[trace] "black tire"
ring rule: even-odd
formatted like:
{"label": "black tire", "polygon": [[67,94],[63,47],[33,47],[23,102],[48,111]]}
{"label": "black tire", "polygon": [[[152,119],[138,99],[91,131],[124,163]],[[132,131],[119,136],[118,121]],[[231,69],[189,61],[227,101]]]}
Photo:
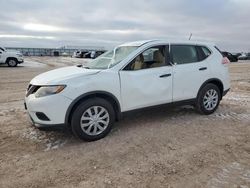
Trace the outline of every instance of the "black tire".
{"label": "black tire", "polygon": [[[215,112],[219,105],[221,98],[221,93],[219,89],[216,85],[210,83],[206,85],[199,91],[196,101],[196,107],[197,111],[201,114],[208,115],[213,113],[214,112]],[[204,101],[205,96],[209,90],[210,91],[212,90],[216,91],[217,95],[218,95],[218,99],[217,102],[215,102],[216,105],[211,109],[207,109],[205,106]]]}
{"label": "black tire", "polygon": [[7,61],[8,66],[11,67],[16,67],[18,63],[16,59],[14,58],[9,58]]}
{"label": "black tire", "polygon": [[[99,98],[93,98],[86,100],[79,104],[72,114],[71,125],[72,131],[74,135],[85,141],[95,141],[100,139],[106,136],[111,130],[115,120],[115,114],[113,106],[107,101],[105,99]],[[106,128],[100,134],[96,135],[90,135],[83,131],[80,124],[82,116],[89,108],[94,107],[94,106],[98,106],[104,108],[107,112],[109,115],[109,122]]]}

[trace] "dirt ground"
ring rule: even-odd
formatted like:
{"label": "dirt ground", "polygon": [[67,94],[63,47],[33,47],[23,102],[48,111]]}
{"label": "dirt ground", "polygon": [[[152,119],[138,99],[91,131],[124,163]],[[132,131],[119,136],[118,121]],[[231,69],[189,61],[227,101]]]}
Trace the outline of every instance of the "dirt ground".
{"label": "dirt ground", "polygon": [[219,108],[214,114],[207,116],[202,116],[196,113],[193,108],[187,106],[175,108],[158,108],[135,113],[128,115],[121,121],[117,123],[111,133],[104,139],[89,143],[77,140],[68,130],[41,131],[33,127],[29,122],[23,106],[23,101],[26,87],[31,79],[38,74],[55,68],[84,62],[86,60],[69,58],[28,57],[24,64],[16,68],[0,67],[0,187],[61,187],[148,187],[181,188],[185,187],[218,188],[245,188],[250,187],[250,61],[231,63],[230,68],[232,89],[223,100]]}

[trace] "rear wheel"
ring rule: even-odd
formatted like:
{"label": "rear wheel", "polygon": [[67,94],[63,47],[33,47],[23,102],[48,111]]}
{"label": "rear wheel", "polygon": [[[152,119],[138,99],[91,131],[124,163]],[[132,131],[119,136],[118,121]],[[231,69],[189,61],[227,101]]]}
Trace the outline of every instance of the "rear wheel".
{"label": "rear wheel", "polygon": [[16,59],[12,58],[14,59],[8,59],[7,62],[8,66],[11,67],[16,67],[18,63]]}
{"label": "rear wheel", "polygon": [[72,130],[74,134],[75,135],[81,139],[87,141],[93,141],[98,140],[104,137],[111,131],[113,123],[114,123],[115,119],[115,113],[113,108],[111,104],[107,101],[101,98],[93,98],[82,102],[75,110],[73,113],[71,122]]}
{"label": "rear wheel", "polygon": [[220,102],[221,96],[221,94],[219,89],[216,85],[212,84],[208,84],[202,88],[199,93],[197,98],[196,107],[199,113],[207,115],[211,114],[217,109]]}

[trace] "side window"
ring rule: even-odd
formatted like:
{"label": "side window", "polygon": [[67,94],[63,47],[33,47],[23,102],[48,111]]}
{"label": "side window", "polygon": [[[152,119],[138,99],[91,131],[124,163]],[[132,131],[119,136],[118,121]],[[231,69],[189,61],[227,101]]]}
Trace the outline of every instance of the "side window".
{"label": "side window", "polygon": [[182,64],[192,63],[197,62],[199,61],[198,54],[195,46],[191,45],[172,45],[171,48],[172,59],[173,63]]}
{"label": "side window", "polygon": [[166,46],[155,46],[157,47],[152,47],[146,50],[142,53],[138,55],[135,59],[124,68],[124,70],[138,70],[150,68],[165,66],[166,64]]}

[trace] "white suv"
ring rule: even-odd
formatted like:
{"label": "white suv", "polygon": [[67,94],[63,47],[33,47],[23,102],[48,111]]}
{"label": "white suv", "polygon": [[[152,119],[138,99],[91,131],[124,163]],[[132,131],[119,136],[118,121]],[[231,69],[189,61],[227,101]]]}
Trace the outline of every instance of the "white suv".
{"label": "white suv", "polygon": [[223,96],[229,91],[230,85],[228,66],[229,61],[221,55],[220,51],[212,44],[196,42],[175,42],[156,40],[150,40],[123,44],[108,52],[102,55],[88,64],[57,69],[41,74],[33,79],[28,87],[25,99],[25,106],[35,126],[40,127],[49,127],[55,125],[67,125],[71,127],[74,134],[84,140],[91,141],[102,138],[109,133],[114,122],[120,119],[122,113],[133,110],[142,108],[171,103],[176,104],[189,104],[195,106],[198,111],[202,114],[211,114],[216,110]]}
{"label": "white suv", "polygon": [[23,56],[20,52],[16,51],[13,51],[7,50],[3,47],[0,47],[0,64],[6,64],[10,67],[15,67],[19,64],[24,62],[23,57]]}

